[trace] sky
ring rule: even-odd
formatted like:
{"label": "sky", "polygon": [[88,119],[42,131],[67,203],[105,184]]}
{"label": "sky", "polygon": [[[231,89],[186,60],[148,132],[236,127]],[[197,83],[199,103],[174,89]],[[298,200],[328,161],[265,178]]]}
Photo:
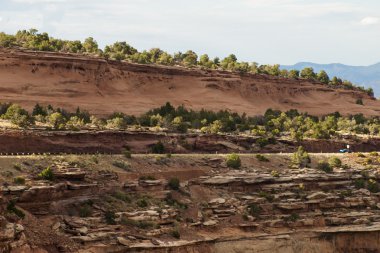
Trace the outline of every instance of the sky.
{"label": "sky", "polygon": [[14,34],[17,30],[35,28],[42,32],[48,32],[51,36],[66,39],[84,39],[91,36],[95,38],[101,47],[116,41],[125,41],[140,50],[158,47],[171,53],[191,49],[200,54],[207,53],[212,57],[224,57],[233,52],[242,61],[257,62],[261,64],[292,64],[302,61],[309,61],[319,63],[340,63],[352,65],[368,65],[380,62],[380,0],[374,0],[222,0],[49,0],[0,0],[0,31]]}

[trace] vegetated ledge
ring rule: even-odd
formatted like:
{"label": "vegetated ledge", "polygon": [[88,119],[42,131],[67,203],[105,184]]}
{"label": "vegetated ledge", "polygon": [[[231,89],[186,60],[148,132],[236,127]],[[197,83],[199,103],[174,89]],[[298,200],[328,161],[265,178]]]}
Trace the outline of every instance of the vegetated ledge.
{"label": "vegetated ledge", "polygon": [[[198,76],[202,76],[201,72],[193,71],[196,69],[187,68],[179,66],[167,66],[155,64],[141,64],[124,61],[120,61],[87,55],[68,53],[38,51],[23,49],[9,49],[0,47],[0,56],[9,59],[20,59],[25,61],[42,60],[46,61],[45,67],[50,63],[54,63],[54,67],[60,67],[75,68],[75,64],[87,64],[100,66],[101,65],[108,65],[116,68],[119,70],[125,70],[140,73],[152,73],[172,75]],[[227,74],[232,72],[227,71],[209,70],[210,71],[216,71]],[[31,64],[34,66],[39,66],[36,64]],[[55,62],[59,61],[59,65]],[[44,66],[42,63],[40,66]]]}
{"label": "vegetated ledge", "polygon": [[309,152],[318,152],[332,153],[337,152],[349,143],[353,152],[366,152],[375,151],[380,149],[380,138],[356,139],[352,139],[348,137],[339,140],[335,139],[331,140],[304,140],[299,142],[290,140],[281,139],[277,139],[275,144],[270,144],[262,146],[256,143],[259,137],[238,135],[206,134],[187,134],[121,131],[53,131],[49,132],[45,131],[29,130],[8,130],[0,132],[0,154],[28,154],[49,153],[53,154],[62,153],[68,153],[79,154],[92,153],[121,154],[128,148],[132,153],[141,154],[152,153],[152,147],[159,142],[163,143],[166,153],[229,153],[233,152],[242,153],[250,153],[254,152],[261,153],[287,153],[294,152],[298,146],[303,146]]}

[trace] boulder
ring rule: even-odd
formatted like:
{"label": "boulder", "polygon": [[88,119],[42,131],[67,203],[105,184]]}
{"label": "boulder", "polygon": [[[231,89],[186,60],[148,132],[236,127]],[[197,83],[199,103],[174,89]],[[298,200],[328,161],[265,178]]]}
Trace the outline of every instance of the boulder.
{"label": "boulder", "polygon": [[28,186],[22,185],[18,186],[13,186],[1,187],[1,192],[4,194],[11,194],[13,195],[21,193],[28,189]]}
{"label": "boulder", "polygon": [[209,204],[213,205],[216,204],[223,204],[227,201],[223,198],[216,198],[211,200],[210,199]]}
{"label": "boulder", "polygon": [[99,185],[95,183],[93,184],[76,184],[68,182],[67,185],[67,189],[70,190],[77,190],[93,188]]}
{"label": "boulder", "polygon": [[306,197],[308,200],[323,199],[327,198],[329,195],[323,192],[316,192],[314,193],[313,193],[309,195]]}
{"label": "boulder", "polygon": [[226,185],[232,183],[241,181],[239,179],[239,178],[232,176],[216,176],[211,178],[210,178],[204,181],[203,183],[207,185]]}
{"label": "boulder", "polygon": [[59,222],[57,222],[53,224],[51,228],[52,228],[53,232],[54,231],[58,230],[61,226],[61,223]]}
{"label": "boulder", "polygon": [[59,170],[54,172],[54,177],[58,179],[62,179],[70,181],[83,181],[86,175],[86,172],[76,168],[74,169],[69,169],[62,171]]}
{"label": "boulder", "polygon": [[344,218],[334,217],[330,217],[325,219],[327,224],[331,226],[335,226],[344,225],[348,223],[348,220]]}
{"label": "boulder", "polygon": [[15,224],[11,223],[7,223],[3,228],[0,228],[0,241],[14,240],[16,232],[15,231]]}
{"label": "boulder", "polygon": [[369,190],[362,188],[356,191],[356,192],[363,195],[370,196],[371,194],[371,192]]}
{"label": "boulder", "polygon": [[209,220],[205,222],[202,224],[205,226],[214,226],[218,224],[218,221],[216,220]]}
{"label": "boulder", "polygon": [[295,203],[281,203],[277,204],[277,206],[279,209],[288,210],[295,210],[304,209],[306,208],[306,204],[299,202]]}
{"label": "boulder", "polygon": [[354,226],[355,225],[366,224],[370,224],[371,222],[369,219],[365,218],[359,218],[353,221]]}
{"label": "boulder", "polygon": [[88,232],[88,228],[84,226],[85,227],[77,228],[76,231],[77,231],[82,235],[86,235]]}
{"label": "boulder", "polygon": [[78,241],[84,243],[89,242],[93,242],[107,240],[108,242],[108,240],[118,234],[114,232],[95,232],[97,233],[92,233],[85,236],[77,236],[71,237],[73,240]]}
{"label": "boulder", "polygon": [[124,183],[124,188],[131,191],[135,191],[137,188],[138,187],[138,183],[136,182],[132,182],[128,181]]}
{"label": "boulder", "polygon": [[141,186],[146,187],[159,186],[163,184],[164,183],[160,180],[140,180],[139,183]]}
{"label": "boulder", "polygon": [[130,243],[131,244],[129,240],[123,237],[117,237],[117,242],[122,245],[125,246],[129,247]]}

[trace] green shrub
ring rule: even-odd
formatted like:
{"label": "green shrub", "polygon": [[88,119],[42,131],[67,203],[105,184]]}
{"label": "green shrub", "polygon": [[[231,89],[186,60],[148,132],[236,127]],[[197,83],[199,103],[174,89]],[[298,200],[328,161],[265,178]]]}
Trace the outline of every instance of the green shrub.
{"label": "green shrub", "polygon": [[356,188],[358,189],[362,189],[367,188],[370,192],[374,193],[378,193],[380,191],[380,187],[377,181],[373,179],[369,179],[367,182],[366,180],[362,178],[363,179],[356,179],[354,183]]}
{"label": "green shrub", "polygon": [[126,120],[122,117],[117,116],[111,119],[107,120],[107,124],[106,127],[110,129],[123,129],[127,128],[127,125]]}
{"label": "green shrub", "polygon": [[275,177],[280,177],[280,175],[278,171],[276,170],[272,170],[271,173],[272,176]]}
{"label": "green shrub", "polygon": [[269,162],[269,159],[263,155],[259,154],[257,154],[256,157],[257,160],[261,162]]}
{"label": "green shrub", "polygon": [[157,154],[164,154],[165,152],[165,147],[161,141],[159,141],[151,147],[151,149],[152,153]]}
{"label": "green shrub", "polygon": [[86,204],[82,205],[79,209],[79,216],[82,217],[90,217],[92,214],[92,207],[90,205]]}
{"label": "green shrub", "polygon": [[177,117],[173,119],[172,124],[173,128],[177,131],[181,133],[185,133],[189,130],[188,129],[189,126],[187,122],[183,122],[183,118],[181,117]]}
{"label": "green shrub", "polygon": [[374,151],[369,153],[371,154],[370,155],[374,157],[375,157],[379,156],[378,152]]}
{"label": "green shrub", "polygon": [[15,163],[14,165],[13,163],[13,168],[18,171],[21,171],[22,169],[21,165],[19,163]]}
{"label": "green shrub", "polygon": [[342,162],[339,158],[335,157],[330,157],[328,161],[329,165],[333,168],[338,168],[342,166]]}
{"label": "green shrub", "polygon": [[357,157],[361,158],[365,158],[366,156],[362,153],[357,153]]}
{"label": "green shrub", "polygon": [[269,144],[268,139],[266,138],[261,137],[256,140],[256,144],[257,144],[262,148]]}
{"label": "green shrub", "polygon": [[187,123],[183,123],[181,124],[176,127],[177,131],[179,131],[181,133],[187,133],[189,126]]}
{"label": "green shrub", "polygon": [[317,169],[321,170],[327,173],[329,173],[333,172],[333,169],[328,162],[324,161],[319,161],[317,165]]}
{"label": "green shrub", "polygon": [[339,193],[341,194],[339,194],[341,198],[344,198],[353,196],[353,192],[350,190],[345,190],[341,192]]}
{"label": "green shrub", "polygon": [[361,105],[363,105],[363,100],[361,99],[357,99],[356,102],[356,104]]}
{"label": "green shrub", "polygon": [[156,180],[156,178],[154,176],[150,175],[143,175],[145,176],[141,176],[140,175],[139,180],[143,181],[146,180]]}
{"label": "green shrub", "polygon": [[173,198],[174,197],[170,194],[167,194],[169,195],[165,198],[165,202],[167,205],[177,207],[175,208],[186,210],[188,207],[188,205],[177,200]]}
{"label": "green shrub", "polygon": [[370,158],[365,158],[363,162],[363,165],[368,165],[373,163],[373,160]]}
{"label": "green shrub", "polygon": [[361,178],[362,179],[356,179],[354,182],[355,188],[360,189],[365,188],[365,180]]}
{"label": "green shrub", "polygon": [[171,236],[177,239],[180,239],[181,235],[180,237],[180,233],[178,229],[177,228],[173,230],[172,230],[170,234],[171,234]]}
{"label": "green shrub", "polygon": [[294,213],[285,218],[285,221],[290,222],[288,221],[293,222],[294,222],[300,219],[300,216],[298,214]]}
{"label": "green shrub", "polygon": [[117,191],[113,193],[112,196],[117,199],[127,203],[131,203],[132,200],[131,199],[129,195],[125,193],[120,191]]}
{"label": "green shrub", "polygon": [[248,213],[252,216],[257,217],[255,218],[259,217],[262,211],[261,207],[258,205],[253,203],[249,205],[248,208]]}
{"label": "green shrub", "polygon": [[25,178],[21,177],[18,177],[14,178],[14,183],[18,185],[24,185],[25,183]]}
{"label": "green shrub", "polygon": [[15,203],[14,201],[10,201],[7,206],[7,210],[8,212],[13,213],[20,218],[23,219],[25,216],[24,212],[17,208],[16,209]]}
{"label": "green shrub", "polygon": [[360,173],[361,176],[365,179],[369,179],[369,171],[366,170],[362,170]]}
{"label": "green shrub", "polygon": [[298,148],[297,152],[294,153],[291,160],[293,165],[294,165],[301,168],[307,167],[310,163],[311,161],[310,157],[307,152],[306,152],[302,146],[298,147]]}
{"label": "green shrub", "polygon": [[370,192],[374,193],[378,193],[379,191],[379,185],[376,180],[370,179],[368,182],[367,188]]}
{"label": "green shrub", "polygon": [[156,223],[149,221],[138,221],[137,226],[138,227],[142,229],[149,229],[154,228],[158,225]]}
{"label": "green shrub", "polygon": [[141,198],[137,200],[136,203],[138,207],[143,208],[147,207],[149,206],[149,202],[144,198]]}
{"label": "green shrub", "polygon": [[124,152],[124,156],[129,159],[132,158],[132,154],[130,150],[125,150]]}
{"label": "green shrub", "polygon": [[262,191],[259,193],[259,196],[266,199],[267,201],[272,202],[273,202],[274,198],[274,196],[272,194]]}
{"label": "green shrub", "polygon": [[107,224],[112,225],[116,225],[116,220],[115,222],[116,217],[115,213],[112,211],[107,211],[106,213],[105,211],[104,217]]}
{"label": "green shrub", "polygon": [[93,163],[98,164],[99,162],[98,157],[96,155],[92,155],[94,156],[90,156],[92,157],[90,158]]}
{"label": "green shrub", "polygon": [[115,161],[111,164],[114,166],[122,169],[128,171],[130,170],[130,164],[126,162],[122,161]]}
{"label": "green shrub", "polygon": [[179,190],[180,186],[180,180],[177,178],[171,178],[168,183],[169,188],[173,190]]}
{"label": "green shrub", "polygon": [[122,225],[131,226],[137,226],[137,224],[138,222],[134,220],[124,217],[122,217],[120,222]]}
{"label": "green shrub", "polygon": [[239,156],[240,155],[238,155],[234,153],[232,154],[227,155],[226,162],[227,166],[231,168],[238,169],[241,167],[241,160]]}
{"label": "green shrub", "polygon": [[24,127],[22,128],[29,126],[32,122],[31,118],[26,110],[22,108],[19,105],[13,104],[9,106],[6,112],[1,116],[5,119],[7,119],[9,120],[14,124],[20,127]]}
{"label": "green shrub", "polygon": [[38,177],[42,179],[52,181],[54,179],[54,175],[52,169],[49,167],[47,167],[47,168],[42,171],[42,172],[38,174]]}
{"label": "green shrub", "polygon": [[141,229],[151,229],[157,227],[157,224],[153,222],[149,221],[136,221],[131,219],[125,218],[127,217],[122,217],[121,222],[121,224],[129,226],[132,226],[137,227]]}
{"label": "green shrub", "polygon": [[269,144],[274,144],[276,143],[276,139],[274,138],[269,138],[261,137],[256,140],[256,144],[257,144],[262,148]]}
{"label": "green shrub", "polygon": [[62,114],[63,113],[57,112],[53,112],[55,113],[50,114],[47,118],[48,121],[53,128],[57,130],[59,129],[63,129],[65,128],[65,124],[67,120]]}

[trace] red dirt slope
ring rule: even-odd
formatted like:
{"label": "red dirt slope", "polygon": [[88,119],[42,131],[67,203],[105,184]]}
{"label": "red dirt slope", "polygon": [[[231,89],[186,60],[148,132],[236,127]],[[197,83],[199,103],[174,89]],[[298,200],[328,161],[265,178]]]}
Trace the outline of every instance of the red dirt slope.
{"label": "red dirt slope", "polygon": [[[16,50],[0,49],[0,92],[2,102],[16,102],[29,109],[37,103],[48,104],[74,110],[78,106],[97,115],[105,115],[117,111],[133,114],[139,114],[155,107],[161,106],[168,101],[175,105],[183,104],[190,108],[197,109],[204,108],[214,110],[227,109],[241,113],[245,112],[249,115],[261,114],[268,108],[287,110],[293,108],[316,115],[321,115],[337,111],[346,114],[362,113],[366,115],[380,115],[380,102],[372,99],[364,93],[350,90],[334,90],[313,82],[302,80],[292,80],[261,75],[240,74],[221,71],[193,70],[176,67],[170,67],[124,63],[76,55]],[[363,98],[365,107],[355,103],[358,98]]]}

